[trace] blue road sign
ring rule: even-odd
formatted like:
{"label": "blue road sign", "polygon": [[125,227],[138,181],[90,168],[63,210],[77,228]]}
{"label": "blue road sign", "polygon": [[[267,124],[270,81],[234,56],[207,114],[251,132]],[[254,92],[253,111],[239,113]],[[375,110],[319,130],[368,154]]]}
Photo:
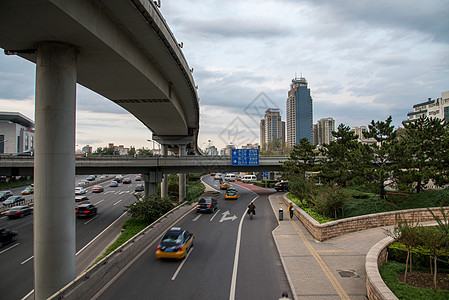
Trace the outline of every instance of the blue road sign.
{"label": "blue road sign", "polygon": [[259,149],[233,149],[231,152],[231,165],[240,166],[258,166],[259,164]]}

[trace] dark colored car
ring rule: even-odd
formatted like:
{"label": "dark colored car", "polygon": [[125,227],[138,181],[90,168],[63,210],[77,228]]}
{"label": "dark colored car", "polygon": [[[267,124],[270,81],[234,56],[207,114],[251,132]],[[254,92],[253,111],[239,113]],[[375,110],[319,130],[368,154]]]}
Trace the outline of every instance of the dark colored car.
{"label": "dark colored car", "polygon": [[115,179],[113,180],[119,183],[121,183],[123,179],[123,176],[121,175],[116,175]]}
{"label": "dark colored car", "polygon": [[91,190],[92,190],[92,193],[99,193],[104,191],[103,187],[99,185],[95,185]]}
{"label": "dark colored car", "polygon": [[1,191],[0,194],[0,201],[3,201],[12,196],[13,196],[13,193],[9,190],[5,190],[7,191]]}
{"label": "dark colored car", "polygon": [[131,179],[129,178],[124,178],[123,180],[123,184],[131,184]]}
{"label": "dark colored car", "polygon": [[211,213],[217,210],[218,208],[218,203],[217,199],[211,198],[201,198],[198,203],[197,206],[197,212],[211,212]]}
{"label": "dark colored car", "polygon": [[165,233],[157,247],[156,254],[156,258],[170,258],[181,259],[185,257],[187,252],[193,245],[194,235],[186,230],[184,230],[178,227],[173,227]]}
{"label": "dark colored car", "polygon": [[288,188],[288,181],[281,181],[276,183],[274,189],[275,187],[275,190],[279,192],[280,191],[286,191],[290,190]]}
{"label": "dark colored car", "polygon": [[95,175],[90,175],[85,179],[89,181],[94,181],[96,179]]}
{"label": "dark colored car", "polygon": [[21,218],[25,216],[33,213],[33,208],[25,205],[26,206],[15,206],[4,212],[3,214],[9,217],[10,219],[15,218]]}
{"label": "dark colored car", "polygon": [[17,232],[9,230],[9,229],[0,228],[0,247],[9,243],[16,241],[17,237]]}
{"label": "dark colored car", "polygon": [[26,199],[21,196],[12,196],[8,198],[4,201],[3,200],[3,205],[8,205],[19,204],[23,201],[26,201],[24,200]]}
{"label": "dark colored car", "polygon": [[135,187],[135,192],[140,192],[144,191],[144,185],[142,184],[137,184]]}
{"label": "dark colored car", "polygon": [[97,208],[92,204],[81,204],[76,208],[75,212],[77,217],[87,217],[92,216],[97,214]]}
{"label": "dark colored car", "polygon": [[89,198],[86,196],[75,196],[75,202],[79,204],[85,203],[88,202]]}

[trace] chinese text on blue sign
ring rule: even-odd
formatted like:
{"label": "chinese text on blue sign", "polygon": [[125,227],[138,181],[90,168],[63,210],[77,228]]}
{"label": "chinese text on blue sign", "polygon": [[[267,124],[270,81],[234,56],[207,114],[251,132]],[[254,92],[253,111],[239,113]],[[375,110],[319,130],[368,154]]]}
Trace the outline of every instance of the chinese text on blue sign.
{"label": "chinese text on blue sign", "polygon": [[231,153],[231,165],[238,166],[258,166],[259,164],[259,149],[233,149]]}

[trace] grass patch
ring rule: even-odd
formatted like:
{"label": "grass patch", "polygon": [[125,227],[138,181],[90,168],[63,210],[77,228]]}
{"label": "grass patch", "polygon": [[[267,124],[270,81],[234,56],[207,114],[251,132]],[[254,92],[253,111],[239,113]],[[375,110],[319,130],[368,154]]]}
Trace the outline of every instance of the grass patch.
{"label": "grass patch", "polygon": [[6,182],[0,183],[0,190],[6,190],[15,188],[19,187],[23,187],[31,185],[33,183],[33,179],[19,178],[21,179],[16,180],[12,180],[7,183]]}
{"label": "grass patch", "polygon": [[438,290],[419,288],[408,285],[398,280],[398,274],[403,273],[405,269],[405,265],[394,261],[389,261],[382,266],[379,271],[383,279],[386,284],[395,295],[400,299],[408,300],[425,299],[431,299],[440,300],[449,299],[449,291],[443,290]]}
{"label": "grass patch", "polygon": [[97,258],[94,264],[96,263],[111,253],[133,237],[138,233],[149,225],[151,225],[143,219],[135,218],[130,218],[122,224],[123,231],[114,243],[110,245],[107,249],[101,256]]}

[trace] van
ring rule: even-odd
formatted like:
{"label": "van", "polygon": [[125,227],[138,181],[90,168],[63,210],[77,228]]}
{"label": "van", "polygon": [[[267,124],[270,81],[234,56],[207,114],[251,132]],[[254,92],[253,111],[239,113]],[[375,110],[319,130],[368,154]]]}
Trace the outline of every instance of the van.
{"label": "van", "polygon": [[257,181],[257,179],[255,175],[245,175],[242,180],[242,182],[247,183],[251,183]]}
{"label": "van", "polygon": [[231,173],[227,174],[226,173],[225,180],[227,181],[234,182],[236,179],[236,175]]}

